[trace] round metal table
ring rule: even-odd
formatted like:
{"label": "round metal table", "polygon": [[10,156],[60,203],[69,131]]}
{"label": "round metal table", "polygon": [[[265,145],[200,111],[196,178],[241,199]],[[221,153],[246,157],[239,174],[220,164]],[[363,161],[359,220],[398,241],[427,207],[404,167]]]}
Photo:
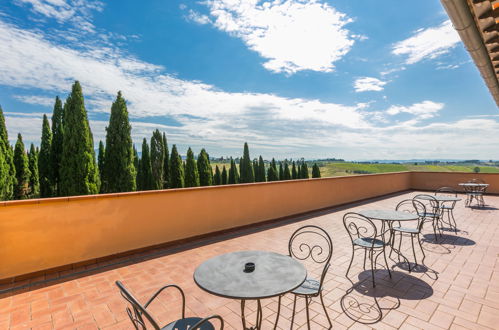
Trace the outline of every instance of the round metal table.
{"label": "round metal table", "polygon": [[419,197],[418,195],[418,199],[427,200],[435,200],[440,203],[441,202],[461,201],[461,198],[452,196],[438,195],[427,195],[429,196],[424,195],[420,195]]}
{"label": "round metal table", "polygon": [[[292,291],[298,287],[305,281],[307,274],[305,267],[298,261],[288,256],[266,251],[238,251],[217,256],[206,261],[197,267],[194,273],[194,280],[200,288],[212,294],[223,297],[241,300],[241,314],[243,329],[261,329],[262,318],[262,310],[260,299],[274,297]],[[257,300],[257,310],[256,323],[254,327],[247,327],[244,312],[246,300]],[[254,271],[245,270],[245,264],[254,263]]]}
{"label": "round metal table", "polygon": [[489,185],[490,184],[482,183],[477,183],[469,182],[467,183],[459,183],[458,185],[463,187],[465,192],[467,196],[466,202],[466,206],[470,206],[474,198],[477,202],[479,206],[484,206],[483,194],[484,194]]}
{"label": "round metal table", "polygon": [[[418,215],[407,212],[392,210],[364,210],[357,212],[360,214],[370,219],[374,220],[378,220],[382,221],[382,228],[381,230],[384,237],[385,229],[385,222],[390,232],[389,243],[391,250],[396,252],[398,256],[406,260],[409,266],[409,259],[403,255],[399,249],[397,249],[393,246],[394,238],[394,233],[392,229],[393,222],[397,221],[414,221],[419,219]],[[410,265],[409,267],[409,273],[411,270]],[[387,240],[383,239],[385,242]]]}
{"label": "round metal table", "polygon": [[[417,198],[421,200],[427,200],[431,201],[433,200],[437,202],[437,210],[440,215],[439,221],[441,221],[445,224],[450,226],[450,228],[454,230],[457,234],[457,225],[454,218],[453,213],[447,209],[447,222],[445,219],[445,215],[444,211],[443,204],[447,202],[453,202],[452,209],[455,203],[462,200],[461,198],[453,196],[445,195],[419,195]],[[451,219],[452,216],[452,221]],[[440,235],[441,237],[441,232]]]}

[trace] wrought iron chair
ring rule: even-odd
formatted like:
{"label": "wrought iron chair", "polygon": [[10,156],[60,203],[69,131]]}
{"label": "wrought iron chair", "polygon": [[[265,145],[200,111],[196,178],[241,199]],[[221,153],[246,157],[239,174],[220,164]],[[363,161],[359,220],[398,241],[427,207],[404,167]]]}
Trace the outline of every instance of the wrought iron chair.
{"label": "wrought iron chair", "polygon": [[[292,292],[294,295],[293,312],[291,322],[291,329],[293,327],[297,298],[301,297],[305,298],[308,329],[310,329],[309,304],[311,303],[312,298],[319,296],[321,301],[322,306],[329,323],[329,329],[333,327],[324,302],[322,290],[325,277],[330,266],[330,262],[333,251],[333,246],[332,241],[328,233],[323,229],[317,226],[311,225],[306,225],[296,230],[292,235],[288,243],[289,256],[299,260],[313,263],[318,268],[323,266],[320,279],[316,279],[308,276],[303,284]],[[279,308],[281,298],[279,296]]]}
{"label": "wrought iron chair", "polygon": [[[116,281],[116,285],[117,285],[123,298],[131,305],[132,309],[129,307],[126,308],[127,313],[135,328],[143,330],[147,329],[146,325],[146,321],[156,330],[197,330],[215,330],[214,325],[209,321],[217,318],[220,323],[220,329],[224,329],[224,323],[222,318],[218,315],[214,315],[205,318],[193,317],[185,318],[185,296],[183,291],[178,285],[167,285],[161,288],[142,306],[138,301],[124,286],[120,281]],[[147,310],[148,306],[154,301],[162,291],[169,288],[174,288],[180,292],[182,299],[182,313],[181,318],[162,327],[160,327],[153,317]]]}
{"label": "wrought iron chair", "polygon": [[412,198],[421,202],[425,206],[424,223],[431,222],[432,224],[435,240],[437,240],[437,229],[439,235],[442,236],[440,228],[441,211],[439,207],[439,203],[434,196],[427,194],[419,194]]}
{"label": "wrought iron chair", "polygon": [[[418,215],[417,225],[414,227],[408,227],[402,226],[400,221],[398,221],[398,226],[392,226],[393,233],[392,238],[392,247],[395,243],[395,237],[398,232],[400,237],[398,251],[400,251],[402,239],[403,236],[410,236],[415,265],[418,265],[416,253],[415,249],[414,238],[416,237],[423,255],[421,262],[424,265],[425,254],[422,245],[420,236],[425,219],[426,209],[423,203],[416,199],[407,199],[398,203],[395,210],[399,211],[406,212]],[[407,260],[408,268],[411,272],[411,267],[409,261]],[[391,250],[390,255],[391,257],[392,252]]]}
{"label": "wrought iron chair", "polygon": [[[378,257],[382,254],[390,277],[391,277],[391,272],[388,265],[385,249],[389,242],[385,242],[385,234],[390,231],[388,229],[379,233],[377,228],[373,222],[369,218],[357,213],[349,212],[344,215],[343,220],[344,225],[350,237],[352,245],[352,257],[345,276],[348,278],[348,274],[352,265],[356,250],[360,249],[364,249],[364,259],[363,268],[366,269],[366,261],[368,253],[371,264],[371,272],[373,287],[375,287],[374,270],[375,272]],[[375,250],[377,254],[375,257]]]}
{"label": "wrought iron chair", "polygon": [[[440,203],[440,208],[442,216],[442,222],[448,224],[454,231],[457,235],[457,225],[453,213],[454,208],[456,204],[456,201],[448,201]],[[441,195],[448,196],[457,197],[457,191],[450,187],[442,187],[438,189],[434,193],[436,196]],[[445,221],[445,215],[447,215],[448,222]]]}
{"label": "wrought iron chair", "polygon": [[[483,196],[485,192],[486,188],[486,186],[465,186],[464,189],[467,197],[466,202],[466,206],[470,206],[474,198],[477,202],[478,206],[483,206],[485,205]],[[469,180],[467,183],[485,184],[485,181],[475,178],[476,179]]]}

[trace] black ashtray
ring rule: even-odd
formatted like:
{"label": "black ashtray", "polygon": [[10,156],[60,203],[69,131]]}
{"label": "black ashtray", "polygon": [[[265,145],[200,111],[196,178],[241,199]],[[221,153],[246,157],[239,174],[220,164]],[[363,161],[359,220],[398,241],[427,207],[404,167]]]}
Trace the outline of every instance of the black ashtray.
{"label": "black ashtray", "polygon": [[255,264],[253,262],[249,262],[247,263],[246,263],[244,268],[244,272],[249,273],[253,272],[255,269]]}

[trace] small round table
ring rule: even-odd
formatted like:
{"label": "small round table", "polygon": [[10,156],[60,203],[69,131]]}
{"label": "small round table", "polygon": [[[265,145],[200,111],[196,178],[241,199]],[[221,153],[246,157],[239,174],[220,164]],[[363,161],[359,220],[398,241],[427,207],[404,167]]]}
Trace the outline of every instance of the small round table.
{"label": "small round table", "polygon": [[469,182],[465,183],[459,183],[458,185],[463,187],[467,196],[466,202],[466,206],[470,206],[474,198],[475,199],[477,200],[478,206],[484,206],[483,194],[484,194],[486,190],[489,186],[489,184],[483,183],[478,183]]}
{"label": "small round table", "polygon": [[[385,228],[385,222],[390,232],[390,236],[389,240],[391,249],[404,259],[409,265],[409,260],[399,250],[394,248],[393,244],[394,238],[394,234],[392,228],[393,222],[398,221],[414,221],[419,219],[418,215],[407,212],[392,210],[366,210],[358,212],[358,213],[370,219],[374,220],[378,220],[382,221],[382,231],[384,236]],[[383,239],[385,242],[387,241]],[[410,272],[410,266],[409,269]]]}
{"label": "small round table", "polygon": [[[238,251],[217,256],[206,261],[197,267],[194,273],[194,280],[200,288],[212,294],[223,297],[241,300],[241,314],[243,329],[261,329],[262,318],[262,310],[260,299],[279,296],[285,293],[292,291],[298,287],[305,281],[307,274],[305,267],[298,261],[288,256],[272,252],[262,251]],[[244,312],[246,300],[257,300],[257,310],[256,323],[254,327],[247,327]],[[254,270],[245,266],[249,263],[254,263]]]}

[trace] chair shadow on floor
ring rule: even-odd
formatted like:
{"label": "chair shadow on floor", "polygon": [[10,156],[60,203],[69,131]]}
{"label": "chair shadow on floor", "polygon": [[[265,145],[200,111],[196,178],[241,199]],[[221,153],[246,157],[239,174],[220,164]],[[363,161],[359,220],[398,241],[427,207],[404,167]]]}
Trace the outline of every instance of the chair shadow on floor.
{"label": "chair shadow on floor", "polygon": [[348,317],[356,322],[363,324],[374,324],[382,320],[385,314],[391,310],[396,309],[400,306],[402,300],[420,300],[425,299],[433,295],[433,290],[429,284],[411,275],[401,272],[393,271],[391,280],[387,270],[378,270],[375,275],[376,287],[373,287],[370,270],[367,270],[360,273],[356,283],[349,279],[352,285],[340,299],[340,305],[343,311]]}
{"label": "chair shadow on floor", "polygon": [[454,249],[457,246],[469,246],[474,245],[477,243],[470,239],[460,236],[445,234],[440,235],[430,234],[424,234],[422,242],[431,244],[440,245],[444,244],[453,246]]}

